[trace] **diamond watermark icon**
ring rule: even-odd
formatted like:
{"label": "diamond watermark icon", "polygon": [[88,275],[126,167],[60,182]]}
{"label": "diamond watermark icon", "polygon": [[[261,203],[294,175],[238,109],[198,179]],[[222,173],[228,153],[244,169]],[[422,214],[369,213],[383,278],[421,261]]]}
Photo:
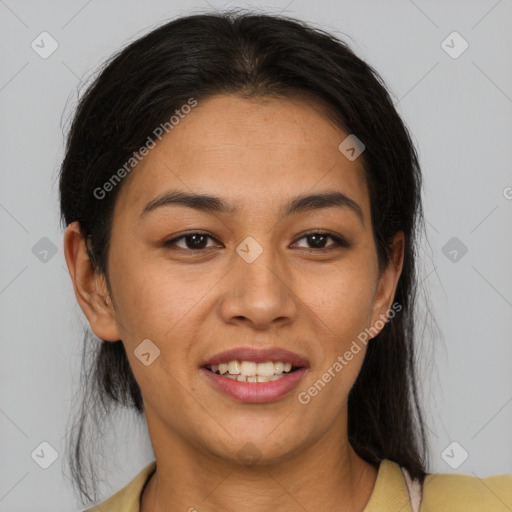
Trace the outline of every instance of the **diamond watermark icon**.
{"label": "diamond watermark icon", "polygon": [[442,252],[448,259],[454,263],[456,263],[468,252],[468,248],[460,239],[456,237],[452,237],[442,248]]}
{"label": "diamond watermark icon", "polygon": [[454,441],[445,448],[441,454],[441,458],[453,469],[457,469],[466,461],[469,456],[469,454],[458,442]]}
{"label": "diamond watermark icon", "polygon": [[32,248],[32,252],[41,262],[46,263],[57,253],[57,247],[51,240],[46,237],[42,237]]}
{"label": "diamond watermark icon", "polygon": [[248,236],[237,246],[236,251],[247,263],[251,263],[255,261],[263,251],[263,249],[259,243],[252,237]]}
{"label": "diamond watermark icon", "polygon": [[41,58],[46,59],[50,57],[57,49],[59,45],[57,41],[47,32],[43,31],[32,41],[31,46],[32,48]]}
{"label": "diamond watermark icon", "polygon": [[149,339],[145,339],[138,345],[134,351],[134,355],[146,366],[151,365],[160,355],[160,349]]}
{"label": "diamond watermark icon", "polygon": [[364,151],[365,147],[364,143],[353,134],[351,134],[341,142],[338,147],[339,150],[348,160],[353,161],[357,159]]}
{"label": "diamond watermark icon", "polygon": [[47,442],[43,441],[33,450],[31,454],[31,458],[43,469],[47,469],[57,460],[58,456],[58,452]]}
{"label": "diamond watermark icon", "polygon": [[261,451],[252,443],[248,442],[239,450],[237,455],[240,462],[246,465],[251,466],[255,465],[261,459],[262,455]]}
{"label": "diamond watermark icon", "polygon": [[441,48],[453,59],[457,59],[468,49],[469,45],[467,41],[463,38],[461,34],[456,31],[452,31],[441,43]]}

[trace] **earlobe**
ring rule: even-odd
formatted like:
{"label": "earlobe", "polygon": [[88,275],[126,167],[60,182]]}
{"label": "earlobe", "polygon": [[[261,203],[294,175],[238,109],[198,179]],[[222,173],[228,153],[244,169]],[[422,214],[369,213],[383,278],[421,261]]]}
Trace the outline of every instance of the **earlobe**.
{"label": "earlobe", "polygon": [[77,301],[88,320],[92,330],[96,336],[107,341],[116,341],[121,339],[115,318],[115,312],[107,289],[105,276],[98,273],[93,264],[87,252],[85,241],[81,234],[79,222],[73,222],[66,228],[64,236],[64,251],[67,265],[72,281]]}
{"label": "earlobe", "polygon": [[393,303],[393,301],[403,265],[405,242],[403,231],[395,234],[392,244],[392,255],[391,260],[388,265],[383,271],[380,277],[374,301],[371,325],[382,325],[382,321],[386,321]]}

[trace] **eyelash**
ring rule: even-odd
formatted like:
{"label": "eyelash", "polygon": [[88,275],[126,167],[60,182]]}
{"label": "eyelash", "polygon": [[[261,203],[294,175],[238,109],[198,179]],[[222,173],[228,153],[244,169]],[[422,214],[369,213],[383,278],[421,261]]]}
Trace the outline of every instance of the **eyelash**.
{"label": "eyelash", "polygon": [[[318,235],[322,235],[332,239],[335,243],[335,247],[321,248],[317,249],[313,248],[299,248],[307,251],[319,253],[328,252],[336,248],[350,248],[352,244],[348,242],[343,238],[326,231],[316,230],[304,234],[293,243],[295,243],[310,236]],[[202,235],[214,240],[216,239],[207,233],[197,231],[193,231],[167,241],[163,242],[163,247],[168,248],[174,245],[179,241],[195,235]],[[212,248],[192,249],[179,247],[181,250],[193,252],[199,252]]]}

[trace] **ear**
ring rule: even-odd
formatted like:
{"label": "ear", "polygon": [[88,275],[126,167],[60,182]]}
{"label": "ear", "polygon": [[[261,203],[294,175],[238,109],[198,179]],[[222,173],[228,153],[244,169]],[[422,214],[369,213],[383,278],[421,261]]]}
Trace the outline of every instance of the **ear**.
{"label": "ear", "polygon": [[104,275],[98,273],[87,253],[85,241],[81,234],[79,222],[73,222],[66,228],[64,236],[64,250],[67,266],[73,283],[75,294],[81,308],[88,320],[94,334],[101,339],[108,341],[116,341],[121,339],[115,319],[115,313]]}
{"label": "ear", "polygon": [[[404,250],[405,244],[403,231],[395,234],[392,243],[392,253],[391,260],[380,275],[374,299],[373,311],[370,325],[374,327],[379,320],[381,321],[377,325],[385,322],[389,315],[388,313],[392,306],[399,278],[401,274],[403,263]],[[384,325],[380,329],[376,329],[380,332]]]}

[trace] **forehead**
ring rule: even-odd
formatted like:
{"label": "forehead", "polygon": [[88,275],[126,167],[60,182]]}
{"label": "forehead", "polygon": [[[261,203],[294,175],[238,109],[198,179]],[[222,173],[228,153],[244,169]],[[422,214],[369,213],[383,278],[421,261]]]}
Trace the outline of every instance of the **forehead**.
{"label": "forehead", "polygon": [[128,208],[134,213],[143,209],[145,203],[166,189],[179,189],[189,192],[209,193],[223,197],[242,206],[247,203],[271,208],[270,202],[275,202],[276,208],[280,206],[280,198],[327,189],[340,190],[358,202],[366,216],[369,207],[362,158],[350,162],[337,147],[348,135],[328,118],[322,106],[306,98],[262,98],[247,100],[234,95],[217,95],[198,102],[188,115],[183,115],[173,128],[136,166],[123,185],[116,209],[123,210]]}

